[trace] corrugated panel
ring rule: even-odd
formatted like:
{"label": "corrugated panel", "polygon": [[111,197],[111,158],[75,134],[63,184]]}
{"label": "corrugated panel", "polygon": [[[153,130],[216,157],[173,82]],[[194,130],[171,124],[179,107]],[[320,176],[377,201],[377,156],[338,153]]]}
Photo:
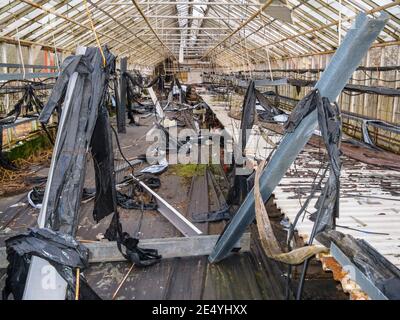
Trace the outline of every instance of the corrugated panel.
{"label": "corrugated panel", "polygon": [[[376,167],[342,156],[343,164],[341,178],[340,216],[337,220],[338,230],[344,233],[366,241],[391,262],[400,269],[400,172]],[[307,145],[287,172],[274,192],[276,205],[288,219],[292,222],[311,191],[314,179],[321,165],[321,160],[324,156],[318,148]],[[240,126],[240,122],[229,117],[228,112],[225,107],[226,103],[216,103],[213,95],[203,94],[202,98],[208,104],[227,131],[235,134]],[[340,281],[345,291],[350,293],[352,299],[364,299],[368,298],[360,289],[337,264],[327,264],[327,259],[333,259],[329,257],[319,257],[325,268],[332,268],[332,265],[337,265],[336,270],[332,270],[336,279]],[[309,220],[307,212],[304,219],[300,219],[296,229],[305,242],[309,239],[314,222]],[[273,149],[262,139],[256,143],[259,137],[253,135],[249,140],[249,149],[262,148],[265,156]],[[320,193],[317,191],[307,210],[313,212],[316,201]],[[281,135],[269,132],[269,138],[276,143],[281,139]],[[252,150],[249,155],[259,154],[259,151]],[[257,126],[253,126],[253,131],[258,132]]]}
{"label": "corrugated panel", "polygon": [[[337,220],[337,225],[346,227],[338,227],[339,231],[367,241],[391,262],[400,268],[400,192],[400,172],[392,170],[385,170],[358,162],[343,156],[343,168],[341,178],[340,216]],[[292,222],[300,207],[310,193],[312,182],[319,166],[318,149],[307,146],[304,152],[299,155],[295,165],[292,165],[274,193],[277,205]],[[309,237],[313,224],[307,217],[297,225],[298,232],[306,241]],[[309,210],[313,211],[319,193],[317,193],[310,203]],[[360,231],[345,229],[350,227]]]}

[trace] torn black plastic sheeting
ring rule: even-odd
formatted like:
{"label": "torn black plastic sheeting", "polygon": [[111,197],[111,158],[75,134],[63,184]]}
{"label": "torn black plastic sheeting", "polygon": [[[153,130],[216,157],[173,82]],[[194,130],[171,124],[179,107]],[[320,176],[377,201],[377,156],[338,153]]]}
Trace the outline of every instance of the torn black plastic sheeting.
{"label": "torn black plastic sheeting", "polygon": [[[2,294],[5,301],[12,293],[14,300],[21,300],[23,296],[30,263],[32,256],[36,256],[46,260],[51,264],[68,284],[67,291],[67,298],[74,299],[76,286],[76,273],[75,271],[78,267],[82,272],[88,267],[89,255],[89,250],[85,247],[77,242],[74,238],[69,235],[58,232],[45,228],[32,228],[26,233],[7,239],[6,241],[8,265],[6,283]],[[100,299],[96,293],[91,289],[86,280],[80,271],[80,287],[79,298],[94,300]]]}

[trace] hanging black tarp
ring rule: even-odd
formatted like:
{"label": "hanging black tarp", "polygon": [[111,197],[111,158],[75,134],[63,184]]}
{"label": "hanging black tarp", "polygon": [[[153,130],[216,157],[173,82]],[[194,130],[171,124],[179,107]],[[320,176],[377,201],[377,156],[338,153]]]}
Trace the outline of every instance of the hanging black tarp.
{"label": "hanging black tarp", "polygon": [[23,96],[19,99],[10,112],[7,113],[5,117],[0,119],[0,124],[7,124],[15,122],[21,114],[24,111],[23,117],[32,117],[36,115],[32,113],[34,112],[38,115],[43,108],[43,104],[37,96],[36,97],[34,86],[31,84],[26,84]]}
{"label": "hanging black tarp", "polygon": [[138,247],[139,239],[135,237],[131,237],[127,232],[123,232],[122,227],[120,220],[119,214],[120,213],[116,212],[113,217],[110,225],[105,234],[105,238],[111,241],[116,241],[119,250],[125,259],[126,259],[138,267],[145,267],[153,265],[161,261],[162,256],[157,253],[159,252],[155,249],[146,249]]}
{"label": "hanging black tarp", "polygon": [[276,101],[272,102],[263,94],[258,90],[256,88],[255,91],[256,97],[260,105],[263,107],[264,111],[258,112],[259,117],[263,119],[264,120],[274,121],[274,117],[286,113],[274,106],[274,103],[276,103]]}
{"label": "hanging black tarp", "polygon": [[12,293],[14,300],[21,300],[23,296],[30,263],[32,256],[36,256],[46,260],[51,264],[68,284],[66,299],[75,297],[76,281],[76,269],[80,268],[80,283],[79,298],[89,300],[100,299],[96,293],[91,289],[82,273],[88,266],[89,254],[89,250],[85,247],[77,242],[73,237],[48,229],[32,228],[26,233],[10,238],[6,240],[7,256],[9,263],[7,270],[7,277],[4,289],[2,295],[5,301]]}
{"label": "hanging black tarp", "polygon": [[165,86],[164,77],[162,76],[160,76],[159,75],[157,84],[158,90],[160,93],[164,92],[165,88]]}
{"label": "hanging black tarp", "polygon": [[304,97],[297,105],[290,115],[287,122],[286,121],[285,128],[286,132],[293,132],[303,119],[313,111],[319,103],[323,103],[321,97],[314,91],[312,91]]}
{"label": "hanging black tarp", "polygon": [[122,76],[126,82],[127,86],[126,86],[128,117],[131,125],[135,123],[134,117],[134,113],[146,113],[150,112],[154,109],[154,105],[146,105],[142,104],[139,100],[143,89],[152,87],[157,83],[159,87],[163,87],[163,79],[159,76],[155,77],[150,83],[144,85],[143,77],[137,71],[133,74],[129,72],[123,72]]}
{"label": "hanging black tarp", "polygon": [[111,131],[108,113],[107,109],[101,105],[98,115],[90,145],[92,157],[94,162],[95,176],[96,191],[93,214],[95,221],[98,222],[106,216],[116,211],[116,194],[114,168],[114,155],[113,151]]}
{"label": "hanging black tarp", "polygon": [[241,145],[242,153],[244,153],[249,136],[249,131],[253,126],[255,119],[256,112],[255,111],[256,100],[255,85],[253,80],[251,80],[246,92],[243,103],[242,107],[241,126],[240,125],[241,133],[240,138],[239,145]]}
{"label": "hanging black tarp", "polygon": [[3,128],[1,124],[0,125],[0,167],[2,167],[8,170],[12,170],[14,171],[19,169],[6,157],[6,155],[2,152],[3,142]]}
{"label": "hanging black tarp", "polygon": [[[77,72],[76,84],[72,93],[68,111],[63,108],[62,112],[69,112],[62,116],[64,129],[60,134],[59,147],[54,155],[54,170],[48,197],[46,216],[46,225],[54,230],[73,235],[76,229],[79,206],[84,182],[87,155],[90,145],[95,159],[96,181],[96,186],[100,188],[95,206],[95,218],[99,219],[115,211],[115,201],[110,200],[115,196],[110,193],[104,194],[114,187],[112,175],[114,170],[108,154],[112,148],[109,144],[110,135],[108,131],[108,119],[104,105],[109,77],[115,70],[115,58],[109,51],[106,46],[102,49],[107,63],[104,67],[102,55],[98,48],[87,48],[84,55],[77,55],[66,58],[63,64],[61,73],[56,83],[47,103],[39,117],[41,123],[47,123],[53,111],[64,97],[67,86],[73,73]],[[98,175],[108,174],[103,177]]]}
{"label": "hanging black tarp", "polygon": [[315,206],[317,210],[315,213],[311,214],[310,219],[315,222],[315,235],[325,230],[334,228],[335,222],[335,218],[339,216],[340,179],[341,162],[340,155],[341,157],[340,145],[342,133],[342,125],[339,108],[336,103],[332,103],[326,98],[322,98],[318,90],[313,90],[304,98],[299,103],[290,115],[285,127],[287,132],[293,132],[300,123],[304,117],[308,116],[311,112],[317,109],[319,127],[321,135],[327,150],[329,161],[329,176],[327,181]]}
{"label": "hanging black tarp", "polygon": [[[162,256],[158,254],[158,251],[154,249],[145,249],[138,246],[139,242],[138,231],[136,236],[131,237],[128,232],[124,232],[120,220],[119,212],[117,210],[112,218],[111,222],[104,236],[110,241],[116,241],[118,249],[124,257],[126,259],[138,267],[146,267],[160,262]],[[118,193],[118,203],[127,209],[135,209],[143,211],[146,210],[154,210],[158,207],[154,201],[147,204],[139,201],[135,201],[122,193]]]}
{"label": "hanging black tarp", "polygon": [[[139,267],[144,267],[152,265],[159,262],[162,257],[158,254],[157,250],[151,249],[145,249],[138,247],[139,239],[138,240],[139,229],[134,237],[131,237],[128,233],[123,231],[118,210],[116,210],[109,226],[105,233],[105,238],[111,241],[116,241],[119,250],[126,259]],[[151,175],[144,174],[140,176],[142,181],[147,180],[156,188],[160,186],[160,179]],[[115,129],[111,127],[116,139],[118,149],[122,157],[127,163],[130,168],[134,171],[132,164],[127,159],[123,153],[120,145],[118,135]],[[133,175],[131,175],[132,182],[138,187],[138,178],[133,179]],[[140,210],[143,212],[145,208],[145,203],[140,201]],[[125,196],[123,200],[127,200]],[[140,221],[139,226],[142,225]]]}
{"label": "hanging black tarp", "polygon": [[142,89],[149,88],[153,86],[157,83],[159,82],[159,80],[160,76],[157,76],[153,79],[147,84],[144,84],[143,82],[143,78],[139,75],[140,76],[136,75],[135,76],[128,72],[124,72],[123,75],[124,76],[131,82],[133,86],[137,86],[141,88]]}

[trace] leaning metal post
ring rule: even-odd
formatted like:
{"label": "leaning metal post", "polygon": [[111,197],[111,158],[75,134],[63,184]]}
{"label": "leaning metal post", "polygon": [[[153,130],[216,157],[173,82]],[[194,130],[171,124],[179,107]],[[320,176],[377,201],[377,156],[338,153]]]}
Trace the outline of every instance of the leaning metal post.
{"label": "leaning metal post", "polygon": [[[66,296],[67,283],[58,273],[54,267],[47,261],[39,257],[32,256],[32,258],[27,277],[24,291],[23,300],[64,300]],[[57,153],[60,147],[60,141],[62,132],[66,130],[65,125],[65,120],[70,112],[72,96],[78,76],[78,72],[74,72],[69,80],[58,129],[48,176],[42,205],[38,219],[38,227],[43,229],[46,225],[47,215],[47,210],[49,199],[49,194],[53,179],[53,175],[55,168]],[[86,50],[86,47],[77,47],[76,54],[85,54]]]}
{"label": "leaning metal post", "polygon": [[[352,27],[348,32],[345,39],[338,49],[315,87],[319,90],[322,97],[325,97],[334,102],[345,86],[351,76],[358,66],[372,44],[384,27],[388,19],[388,15],[384,13],[380,15],[377,19],[368,18],[365,13],[360,13],[357,17]],[[307,143],[315,129],[318,127],[317,116],[316,110],[303,119],[294,132],[286,134],[261,176],[260,181],[260,190],[264,200],[268,199],[286,172],[297,156]],[[244,232],[247,226],[251,224],[255,217],[254,200],[254,194],[252,189],[249,193],[246,198],[217,243],[209,257],[211,263],[218,262],[227,256],[231,251],[238,240]]]}

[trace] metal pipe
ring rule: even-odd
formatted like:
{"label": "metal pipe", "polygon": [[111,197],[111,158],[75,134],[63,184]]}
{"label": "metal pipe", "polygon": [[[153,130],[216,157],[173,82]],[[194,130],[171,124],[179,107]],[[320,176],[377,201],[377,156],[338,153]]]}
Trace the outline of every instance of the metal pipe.
{"label": "metal pipe", "polygon": [[[343,89],[353,73],[356,69],[372,44],[387,23],[388,17],[387,13],[382,13],[378,19],[369,19],[365,13],[361,13],[357,17],[352,27],[348,32],[346,37],[318,82],[315,87],[320,91],[321,96],[328,98],[331,101],[335,101],[337,97]],[[317,111],[315,110],[301,122],[294,132],[286,134],[264,171],[260,180],[260,188],[263,199],[266,200],[271,196],[273,191],[297,156],[304,147],[315,130],[318,126],[317,119]],[[209,261],[212,263],[220,261],[228,255],[237,241],[254,219],[255,214],[254,207],[254,194],[252,189],[223,234],[209,257]]]}

